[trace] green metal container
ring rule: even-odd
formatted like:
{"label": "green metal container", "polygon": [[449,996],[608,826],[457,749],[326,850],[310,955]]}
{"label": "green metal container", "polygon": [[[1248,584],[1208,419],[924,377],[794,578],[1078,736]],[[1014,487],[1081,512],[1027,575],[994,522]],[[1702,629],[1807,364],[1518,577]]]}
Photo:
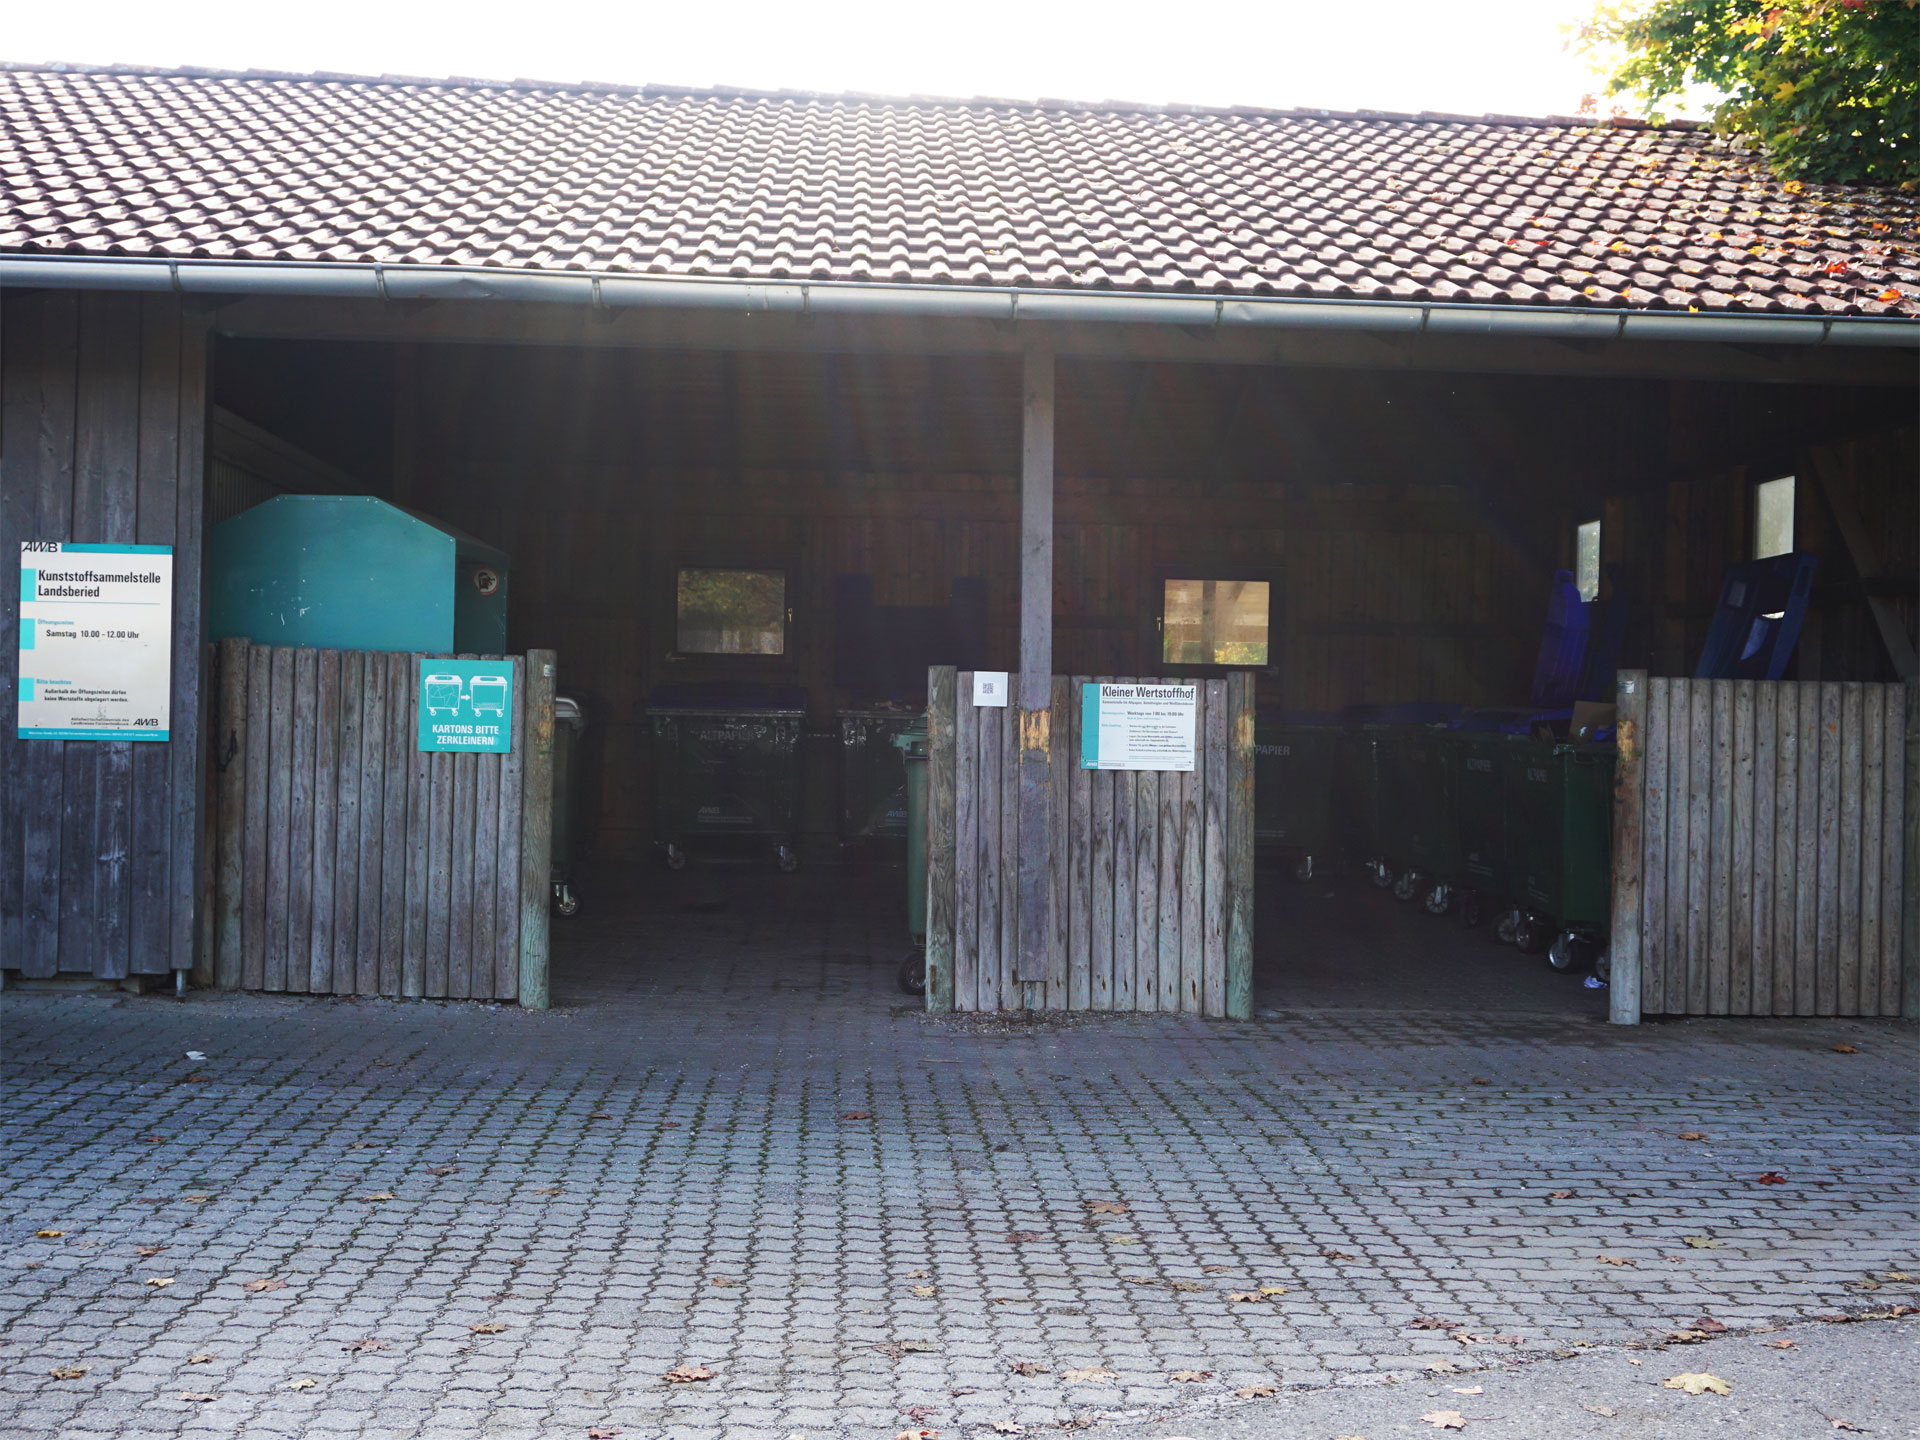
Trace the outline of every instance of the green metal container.
{"label": "green metal container", "polygon": [[[1382,750],[1382,817],[1386,824],[1382,847],[1387,860],[1399,873],[1395,894],[1405,900],[1420,892],[1422,879],[1430,886],[1456,884],[1461,871],[1460,853],[1450,804],[1447,757],[1450,732],[1432,725],[1398,724],[1387,728]],[[1437,908],[1446,909],[1444,892]]]}
{"label": "green metal container", "polygon": [[916,945],[924,945],[927,926],[927,896],[926,817],[928,772],[928,723],[924,714],[895,733],[889,742],[900,752],[904,775],[903,786],[906,804],[907,902],[908,930]]}
{"label": "green metal container", "polygon": [[1344,731],[1334,783],[1334,841],[1343,853],[1364,860],[1377,885],[1392,884],[1391,869],[1382,863],[1388,828],[1384,807],[1384,755],[1389,726],[1377,724],[1364,724]]}
{"label": "green metal container", "polygon": [[1345,733],[1336,726],[1281,721],[1276,718],[1257,717],[1255,735],[1255,841],[1284,848],[1298,858],[1300,879],[1310,878],[1318,862],[1324,864],[1334,856],[1334,790],[1346,743]]}
{"label": "green metal container", "polygon": [[1612,800],[1615,753],[1612,746],[1529,741],[1514,745],[1509,758],[1513,779],[1509,831],[1514,846],[1520,903],[1566,932],[1604,934],[1610,923]]}
{"label": "green metal container", "polygon": [[839,751],[839,825],[841,841],[881,839],[904,840],[909,836],[908,795],[896,737],[918,725],[924,738],[924,717],[907,710],[866,709],[837,711]]}
{"label": "green metal container", "polygon": [[801,788],[800,740],[805,714],[804,699],[755,706],[703,703],[698,697],[673,694],[656,698],[649,707],[655,800],[655,838],[673,869],[685,865],[691,845],[772,844],[782,870],[796,870]]}
{"label": "green metal container", "polygon": [[578,845],[579,805],[580,737],[585,727],[585,716],[579,704],[569,697],[556,697],[552,780],[550,875],[554,908],[564,917],[578,913],[578,899],[571,886]]}
{"label": "green metal container", "polygon": [[1460,884],[1477,892],[1484,900],[1512,903],[1521,891],[1508,838],[1508,790],[1512,783],[1508,755],[1527,742],[1519,738],[1495,732],[1451,731],[1446,736],[1444,754],[1449,773],[1448,788],[1459,862]]}

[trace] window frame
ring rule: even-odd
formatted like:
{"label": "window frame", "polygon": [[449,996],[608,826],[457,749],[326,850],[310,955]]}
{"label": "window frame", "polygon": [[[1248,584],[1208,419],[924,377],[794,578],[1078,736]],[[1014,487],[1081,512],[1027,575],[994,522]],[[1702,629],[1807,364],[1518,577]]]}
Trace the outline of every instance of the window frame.
{"label": "window frame", "polygon": [[1584,603],[1594,603],[1604,597],[1606,574],[1605,542],[1607,534],[1606,517],[1602,514],[1574,524],[1573,563],[1571,567],[1575,579],[1576,589],[1580,587],[1580,562],[1581,540],[1584,531],[1591,525],[1595,531],[1595,563],[1592,595],[1580,591]]}
{"label": "window frame", "polygon": [[[751,668],[791,674],[796,666],[796,637],[800,608],[796,602],[797,582],[796,567],[785,557],[766,555],[740,556],[731,554],[719,559],[704,551],[676,559],[664,579],[665,654],[673,666],[718,666],[728,670]],[[679,620],[679,578],[682,572],[695,570],[761,572],[778,572],[783,578],[783,645],[779,653],[693,651],[680,649]]]}
{"label": "window frame", "polygon": [[[1753,482],[1751,496],[1750,542],[1748,548],[1748,559],[1756,561],[1796,552],[1799,538],[1797,470],[1781,474],[1775,474]],[[1790,485],[1787,521],[1788,535],[1786,549],[1773,551],[1766,555],[1760,554],[1762,517],[1762,495],[1766,487],[1783,483]]]}
{"label": "window frame", "polygon": [[[1153,569],[1154,588],[1150,597],[1145,628],[1145,651],[1156,674],[1192,678],[1220,678],[1232,673],[1277,674],[1281,666],[1282,614],[1280,575],[1271,567],[1200,564],[1160,564]],[[1264,664],[1238,664],[1230,662],[1175,662],[1164,659],[1165,587],[1169,580],[1264,582],[1268,585],[1268,654]]]}

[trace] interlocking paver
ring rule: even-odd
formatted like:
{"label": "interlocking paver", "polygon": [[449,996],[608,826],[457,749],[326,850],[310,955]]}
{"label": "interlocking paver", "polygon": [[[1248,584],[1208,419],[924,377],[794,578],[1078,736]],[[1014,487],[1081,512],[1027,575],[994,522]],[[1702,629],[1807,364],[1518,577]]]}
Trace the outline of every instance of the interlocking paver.
{"label": "interlocking paver", "polygon": [[[898,1003],[890,911],[826,898],[806,876],[761,879],[724,915],[631,907],[562,930],[552,1014],[492,1006],[216,996],[6,995],[7,1106],[0,1114],[0,1438],[219,1434],[546,1437],[606,1424],[633,1438],[884,1436],[913,1424],[971,1436],[991,1425],[1213,1403],[1235,1384],[1362,1385],[1445,1358],[1463,1371],[1674,1328],[1705,1312],[1738,1326],[1917,1299],[1913,1285],[1871,1277],[1920,1271],[1913,1027],[1885,1022],[1703,1021],[1619,1030],[1582,1016],[1452,1016],[1339,1009],[1227,1025],[1178,1017],[930,1018]],[[1409,1325],[1424,1314],[1460,1323],[1477,1343]],[[712,1380],[668,1384],[679,1363],[711,1366]],[[1113,1379],[1069,1383],[1061,1372],[1097,1366]]]}

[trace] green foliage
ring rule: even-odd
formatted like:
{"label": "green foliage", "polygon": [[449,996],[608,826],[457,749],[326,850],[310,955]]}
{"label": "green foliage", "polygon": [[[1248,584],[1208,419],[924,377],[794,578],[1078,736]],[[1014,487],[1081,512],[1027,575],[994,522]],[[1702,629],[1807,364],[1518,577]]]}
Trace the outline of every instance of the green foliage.
{"label": "green foliage", "polygon": [[1575,37],[1584,50],[1614,57],[1607,93],[1630,95],[1651,108],[1695,88],[1709,89],[1718,97],[1711,112],[1717,129],[1760,141],[1783,178],[1920,188],[1920,0],[1628,0],[1602,4]]}

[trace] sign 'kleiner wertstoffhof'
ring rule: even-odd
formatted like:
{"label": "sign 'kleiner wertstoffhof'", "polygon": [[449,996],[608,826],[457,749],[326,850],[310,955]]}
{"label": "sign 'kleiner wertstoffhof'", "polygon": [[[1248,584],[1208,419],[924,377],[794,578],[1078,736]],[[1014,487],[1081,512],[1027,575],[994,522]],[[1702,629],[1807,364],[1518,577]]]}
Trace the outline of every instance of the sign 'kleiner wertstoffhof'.
{"label": "sign 'kleiner wertstoffhof'", "polygon": [[512,749],[513,669],[511,661],[457,661],[427,658],[419,662],[419,700],[418,751],[427,752],[507,753]]}
{"label": "sign 'kleiner wertstoffhof'", "polygon": [[169,739],[173,557],[169,546],[22,541],[17,725],[21,739],[165,741]]}
{"label": "sign 'kleiner wertstoffhof'", "polygon": [[1192,772],[1195,767],[1197,684],[1127,683],[1094,683],[1082,686],[1082,769]]}

